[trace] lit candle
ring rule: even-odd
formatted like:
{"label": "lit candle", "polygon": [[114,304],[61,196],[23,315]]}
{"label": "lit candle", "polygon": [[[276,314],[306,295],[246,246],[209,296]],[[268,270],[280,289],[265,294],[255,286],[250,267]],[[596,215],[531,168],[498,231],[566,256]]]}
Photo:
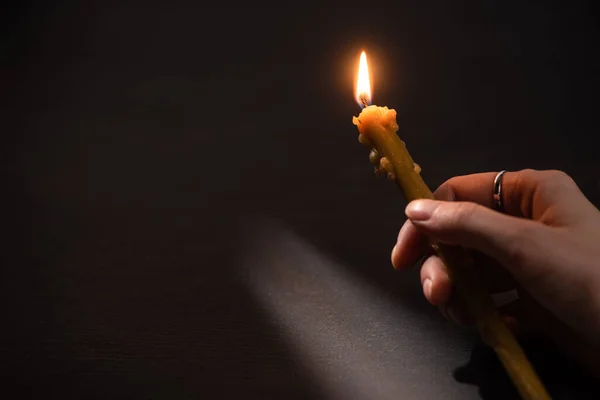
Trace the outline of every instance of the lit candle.
{"label": "lit candle", "polygon": [[[551,399],[520,346],[496,310],[490,296],[476,278],[473,259],[465,249],[438,244],[432,244],[433,249],[445,264],[455,287],[475,319],[484,342],[493,347],[506,369],[513,382],[524,399]],[[395,110],[371,105],[371,86],[365,51],[360,57],[356,94],[356,100],[363,109],[358,117],[353,117],[353,122],[359,129],[359,141],[371,150],[369,159],[378,174],[385,174],[389,179],[397,182],[407,201],[424,198],[433,199],[433,195],[420,176],[420,167],[415,164],[404,143],[396,133],[398,129]]]}

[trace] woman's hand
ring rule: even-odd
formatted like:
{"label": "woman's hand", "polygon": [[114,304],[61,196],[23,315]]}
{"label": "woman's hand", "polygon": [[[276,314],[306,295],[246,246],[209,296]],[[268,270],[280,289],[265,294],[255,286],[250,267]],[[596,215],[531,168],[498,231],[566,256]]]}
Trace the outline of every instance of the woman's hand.
{"label": "woman's hand", "polygon": [[[473,249],[487,287],[493,293],[517,290],[519,299],[499,309],[512,329],[521,333],[542,333],[589,365],[599,356],[600,340],[600,212],[585,197],[571,178],[563,172],[524,170],[504,173],[502,186],[505,215],[493,210],[493,183],[496,173],[484,173],[452,178],[443,184],[435,193],[436,200],[419,200],[411,202],[406,209],[408,219],[400,231],[397,242],[392,253],[392,263],[397,270],[407,268],[429,253],[429,240]],[[431,254],[421,267],[421,280],[425,296],[430,303],[439,307],[445,315],[460,323],[469,324],[471,320],[459,298],[454,295],[452,284],[441,260]]]}

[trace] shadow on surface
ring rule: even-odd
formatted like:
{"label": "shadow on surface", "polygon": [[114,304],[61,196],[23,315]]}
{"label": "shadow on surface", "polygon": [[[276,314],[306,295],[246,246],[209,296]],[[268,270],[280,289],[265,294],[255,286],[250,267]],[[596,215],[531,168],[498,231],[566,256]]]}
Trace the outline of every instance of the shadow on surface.
{"label": "shadow on surface", "polygon": [[459,385],[452,379],[451,372],[458,363],[466,360],[473,338],[451,330],[431,307],[428,313],[419,312],[406,301],[400,302],[390,293],[364,279],[345,264],[337,262],[280,221],[264,220],[256,223],[246,236],[240,258],[240,276],[265,312],[272,316],[273,325],[278,326],[292,351],[294,359],[307,370],[329,399],[378,399],[475,398],[476,392],[471,388]]}

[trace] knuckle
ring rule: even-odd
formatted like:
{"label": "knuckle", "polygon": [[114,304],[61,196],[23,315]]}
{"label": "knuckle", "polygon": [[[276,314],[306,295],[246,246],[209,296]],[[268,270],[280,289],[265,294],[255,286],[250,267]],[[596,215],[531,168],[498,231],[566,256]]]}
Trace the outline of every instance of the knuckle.
{"label": "knuckle", "polygon": [[540,174],[543,174],[543,172],[538,170],[532,169],[524,169],[517,172],[516,171],[516,176],[515,180],[519,185],[528,182],[536,182],[540,180]]}
{"label": "knuckle", "polygon": [[547,170],[548,176],[548,181],[550,181],[561,186],[575,184],[574,180],[568,174],[563,171],[559,170],[549,170],[548,172]]}
{"label": "knuckle", "polygon": [[517,188],[521,188],[514,193],[520,193],[532,201],[536,194],[544,197],[551,198],[557,193],[565,189],[570,189],[577,186],[573,179],[569,175],[562,171],[558,170],[543,170],[541,171],[530,169],[518,171],[514,181]]}
{"label": "knuckle", "polygon": [[526,176],[533,176],[540,173],[541,171],[535,169],[529,168],[527,168],[517,172]]}
{"label": "knuckle", "polygon": [[514,180],[514,188],[517,190],[512,190],[511,193],[521,193],[525,191],[527,187],[535,186],[541,180],[539,175],[543,172],[537,170],[531,169],[523,169],[515,173]]}
{"label": "knuckle", "polygon": [[551,186],[557,183],[561,184],[573,182],[573,180],[568,174],[563,171],[559,170],[543,170],[525,169],[518,172],[518,177],[520,181],[525,182],[529,181],[534,182],[540,186],[545,185]]}
{"label": "knuckle", "polygon": [[547,174],[549,178],[556,180],[568,180],[570,179],[569,175],[564,172],[565,171],[557,170],[549,170],[545,172]]}
{"label": "knuckle", "polygon": [[564,172],[559,170],[546,170],[548,171],[543,171],[538,182],[538,186],[540,193],[546,196],[551,196],[565,189],[574,187],[576,184],[570,176]]}

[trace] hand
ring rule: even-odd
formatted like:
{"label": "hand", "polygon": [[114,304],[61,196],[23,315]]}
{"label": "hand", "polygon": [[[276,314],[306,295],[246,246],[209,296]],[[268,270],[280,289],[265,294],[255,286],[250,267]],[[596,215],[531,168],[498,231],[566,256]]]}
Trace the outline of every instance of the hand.
{"label": "hand", "polygon": [[[493,210],[493,180],[497,173],[484,173],[451,178],[435,191],[436,200],[419,200],[411,202],[406,209],[407,220],[399,233],[397,243],[392,252],[392,262],[395,268],[402,269],[409,267],[428,254],[429,240],[460,246],[474,250],[474,256],[481,271],[483,282],[491,293],[505,292],[516,288],[519,299],[499,309],[513,331],[523,334],[541,333],[594,369],[600,366],[596,360],[600,346],[600,212],[585,197],[571,178],[563,172],[525,170],[504,173],[502,190],[505,215]],[[441,260],[435,256],[428,256],[421,268],[421,280],[425,296],[430,303],[439,307],[446,316],[460,323],[467,324],[473,322],[460,300],[453,292],[452,284]]]}

